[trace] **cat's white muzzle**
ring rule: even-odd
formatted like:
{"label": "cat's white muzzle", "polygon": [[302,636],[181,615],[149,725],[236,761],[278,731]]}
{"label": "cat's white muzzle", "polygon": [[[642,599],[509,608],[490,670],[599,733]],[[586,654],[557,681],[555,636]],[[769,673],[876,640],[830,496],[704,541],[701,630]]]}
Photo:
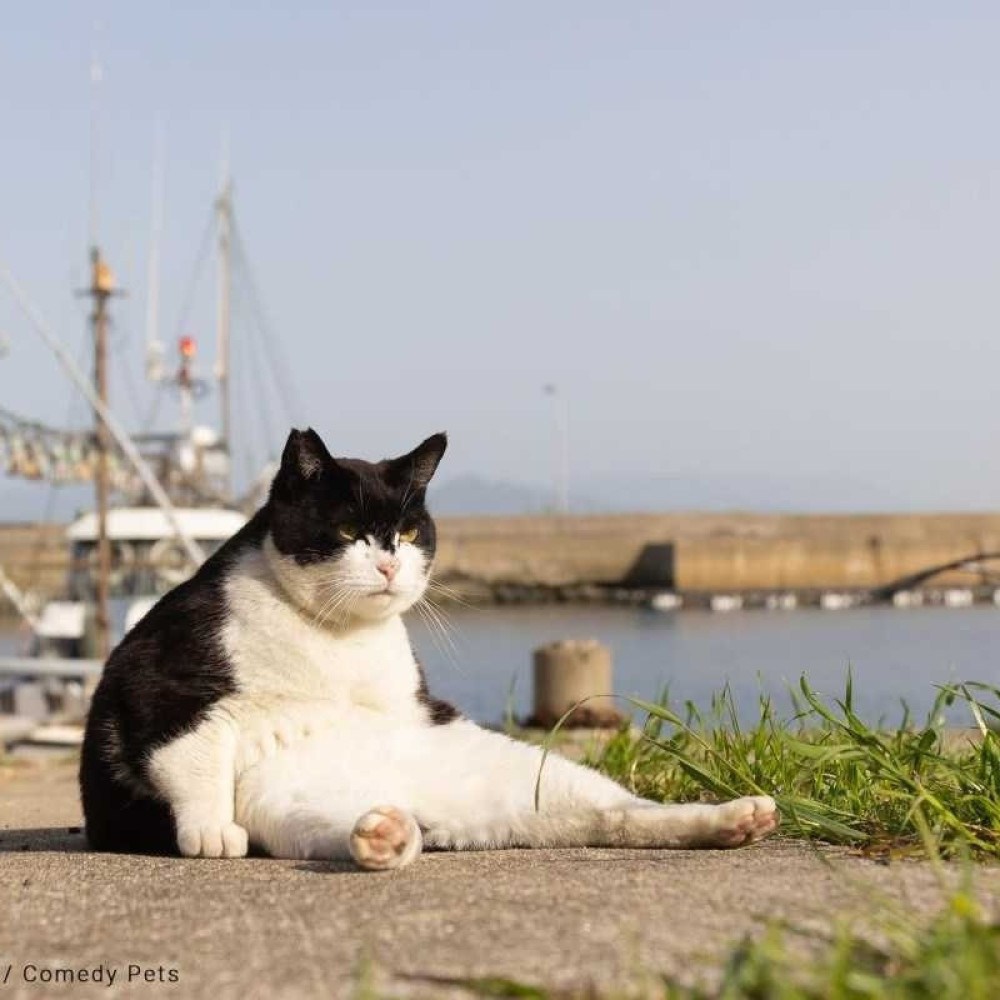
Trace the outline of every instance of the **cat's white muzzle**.
{"label": "cat's white muzzle", "polygon": [[415,604],[422,594],[422,589],[415,594],[411,592],[398,590],[390,586],[370,593],[354,600],[351,604],[350,613],[353,617],[365,620],[378,620],[403,613]]}
{"label": "cat's white muzzle", "polygon": [[[375,621],[403,613],[420,600],[427,586],[427,563],[422,551],[411,544],[399,545],[395,554],[388,553],[370,540],[359,540],[345,549],[337,558],[304,566],[278,552],[269,537],[263,546],[267,562],[285,591],[296,603],[320,622],[335,624],[352,618]],[[392,558],[394,571],[390,580],[377,567],[388,558]]]}

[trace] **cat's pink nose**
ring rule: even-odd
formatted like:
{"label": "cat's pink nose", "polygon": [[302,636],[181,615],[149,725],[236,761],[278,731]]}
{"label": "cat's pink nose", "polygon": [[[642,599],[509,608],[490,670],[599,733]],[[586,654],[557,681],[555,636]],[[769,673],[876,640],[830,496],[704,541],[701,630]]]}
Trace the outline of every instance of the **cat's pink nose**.
{"label": "cat's pink nose", "polygon": [[387,583],[392,581],[397,573],[399,566],[398,560],[394,559],[382,559],[376,565],[377,569],[386,579]]}

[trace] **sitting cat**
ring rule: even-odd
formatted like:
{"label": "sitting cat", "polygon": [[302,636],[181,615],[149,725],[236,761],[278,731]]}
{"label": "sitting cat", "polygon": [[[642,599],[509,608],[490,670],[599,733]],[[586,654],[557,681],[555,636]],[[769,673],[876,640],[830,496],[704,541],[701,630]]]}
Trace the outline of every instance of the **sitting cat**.
{"label": "sitting cat", "polygon": [[551,754],[545,762],[536,799],[541,750],[479,727],[430,694],[400,616],[424,595],[435,550],[435,526],[425,506],[425,490],[447,446],[444,434],[433,435],[404,457],[375,463],[333,458],[312,429],[291,432],[266,505],[189,580],[169,592],[113,651],[94,696],[84,741],[80,774],[87,838],[95,850],[234,857],[246,855],[249,845],[283,858],[347,858],[368,869],[391,869],[414,861],[423,847],[463,849],[521,846],[734,847],[765,837],[778,825],[775,804],[768,796],[743,798],[723,804],[663,805],[638,798],[594,771]]}

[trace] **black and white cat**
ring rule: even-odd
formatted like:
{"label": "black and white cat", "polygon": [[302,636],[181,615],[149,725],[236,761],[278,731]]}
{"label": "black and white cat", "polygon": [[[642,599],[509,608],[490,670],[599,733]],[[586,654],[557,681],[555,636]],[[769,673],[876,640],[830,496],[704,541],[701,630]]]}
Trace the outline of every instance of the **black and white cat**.
{"label": "black and white cat", "polygon": [[317,433],[292,431],[266,505],[190,579],[165,596],[113,651],[94,697],[83,748],[80,779],[88,840],[98,850],[234,857],[246,855],[249,845],[283,858],[352,858],[365,869],[388,869],[411,863],[426,847],[459,849],[519,846],[734,847],[762,838],[777,826],[776,806],[770,797],[749,797],[721,804],[662,805],[638,798],[596,772],[551,754],[543,765],[537,805],[535,801],[542,751],[479,727],[429,693],[400,616],[424,595],[435,550],[435,526],[425,507],[425,490],[447,446],[444,434],[433,435],[404,457],[375,463],[331,457]]}

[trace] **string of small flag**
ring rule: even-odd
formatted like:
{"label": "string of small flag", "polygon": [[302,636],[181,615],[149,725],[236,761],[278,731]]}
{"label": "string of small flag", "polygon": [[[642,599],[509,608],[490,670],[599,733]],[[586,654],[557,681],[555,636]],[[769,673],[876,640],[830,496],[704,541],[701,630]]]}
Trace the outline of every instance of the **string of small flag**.
{"label": "string of small flag", "polygon": [[[23,419],[0,407],[0,473],[32,480],[45,480],[59,484],[65,484],[91,481],[96,473],[99,452],[93,432],[65,431]],[[133,478],[131,471],[117,451],[112,449],[107,456],[109,477],[114,488],[126,488]]]}

